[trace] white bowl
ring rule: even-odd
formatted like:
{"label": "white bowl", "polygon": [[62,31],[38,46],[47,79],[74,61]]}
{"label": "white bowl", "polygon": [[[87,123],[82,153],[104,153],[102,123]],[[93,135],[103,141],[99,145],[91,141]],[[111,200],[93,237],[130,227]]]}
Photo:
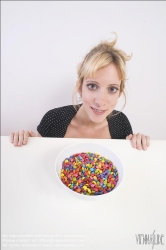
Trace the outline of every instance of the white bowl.
{"label": "white bowl", "polygon": [[[55,170],[56,176],[62,188],[63,188],[69,193],[79,198],[91,200],[98,199],[98,198],[110,196],[112,192],[114,192],[120,185],[122,181],[124,174],[124,169],[122,164],[120,160],[116,154],[114,153],[108,148],[102,145],[94,143],[77,143],[69,146],[62,150],[57,157],[55,163]],[[86,195],[78,193],[69,188],[62,182],[60,178],[60,174],[62,167],[62,162],[66,159],[64,158],[68,158],[72,155],[77,153],[81,153],[82,152],[86,152],[97,153],[106,158],[112,161],[118,172],[119,179],[116,185],[113,190],[105,194],[97,195]]]}

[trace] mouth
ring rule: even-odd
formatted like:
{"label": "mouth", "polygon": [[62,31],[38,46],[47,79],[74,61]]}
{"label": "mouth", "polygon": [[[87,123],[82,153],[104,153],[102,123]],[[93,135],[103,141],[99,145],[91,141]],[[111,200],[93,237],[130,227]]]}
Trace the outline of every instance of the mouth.
{"label": "mouth", "polygon": [[101,115],[105,113],[106,111],[107,110],[102,110],[96,109],[91,107],[92,111],[97,115]]}

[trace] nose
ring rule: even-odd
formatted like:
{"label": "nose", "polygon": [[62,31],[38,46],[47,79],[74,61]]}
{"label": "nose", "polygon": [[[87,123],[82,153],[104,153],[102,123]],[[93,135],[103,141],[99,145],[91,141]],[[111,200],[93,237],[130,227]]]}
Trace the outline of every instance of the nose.
{"label": "nose", "polygon": [[103,107],[106,103],[106,95],[104,91],[102,89],[100,92],[99,90],[95,97],[95,103],[97,107]]}

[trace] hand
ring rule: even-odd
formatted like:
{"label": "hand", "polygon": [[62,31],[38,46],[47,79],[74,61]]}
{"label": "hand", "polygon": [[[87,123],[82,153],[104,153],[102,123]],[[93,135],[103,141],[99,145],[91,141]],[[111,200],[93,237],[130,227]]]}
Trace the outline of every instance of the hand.
{"label": "hand", "polygon": [[14,144],[14,146],[19,146],[26,145],[28,141],[28,137],[35,137],[36,135],[31,131],[26,131],[22,130],[18,132],[12,132],[10,135],[10,142]]}
{"label": "hand", "polygon": [[150,140],[149,136],[146,136],[140,133],[136,134],[131,135],[133,134],[131,134],[126,137],[127,140],[131,140],[131,143],[133,147],[138,149],[139,150],[144,149],[142,150],[146,150],[149,145],[150,147]]}

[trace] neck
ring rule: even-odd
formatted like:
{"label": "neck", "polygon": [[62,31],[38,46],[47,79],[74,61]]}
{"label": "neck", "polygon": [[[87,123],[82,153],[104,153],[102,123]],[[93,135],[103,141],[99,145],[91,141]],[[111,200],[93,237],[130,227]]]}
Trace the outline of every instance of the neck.
{"label": "neck", "polygon": [[105,123],[106,121],[106,119],[103,121],[99,123],[96,123],[91,120],[84,109],[83,104],[79,109],[75,117],[75,118],[79,124],[87,127],[91,127],[96,128],[94,127],[99,127]]}

